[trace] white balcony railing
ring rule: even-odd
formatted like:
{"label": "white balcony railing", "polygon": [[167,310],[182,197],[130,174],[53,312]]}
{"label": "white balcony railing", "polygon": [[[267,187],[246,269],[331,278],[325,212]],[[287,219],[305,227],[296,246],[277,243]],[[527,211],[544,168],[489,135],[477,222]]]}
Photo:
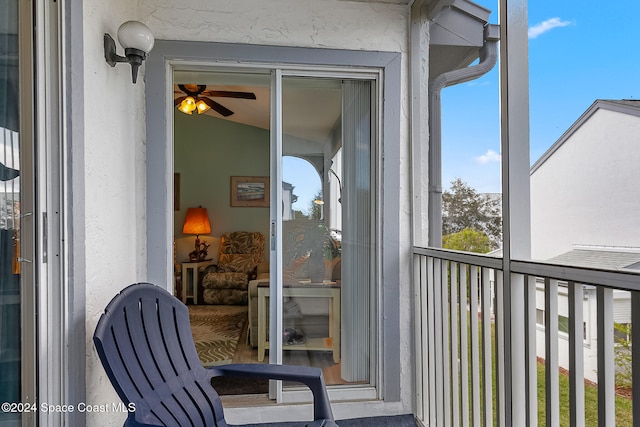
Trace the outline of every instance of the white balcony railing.
{"label": "white balcony railing", "polygon": [[[507,274],[503,259],[436,249],[414,248],[414,266],[416,313],[416,351],[417,367],[416,390],[416,417],[426,426],[535,426],[539,424],[558,427],[561,422],[561,399],[568,400],[569,424],[573,426],[593,425],[585,415],[597,411],[598,426],[614,426],[616,422],[613,293],[615,289],[630,291],[632,323],[640,322],[640,276],[629,271],[614,272],[602,270],[515,261],[509,262]],[[585,408],[585,359],[589,364],[591,359],[585,356],[585,349],[596,358],[597,408]],[[627,416],[636,425],[640,425],[640,386],[633,389],[632,409]],[[632,352],[632,384],[640,384],[640,352]],[[544,398],[538,398],[538,358],[544,359]],[[593,297],[594,315],[584,316],[584,306]],[[589,328],[595,338],[587,340],[585,322],[591,319],[596,323]],[[640,340],[640,328],[631,328],[631,343]],[[563,331],[558,330],[559,306],[563,314]],[[569,386],[560,386],[559,377],[566,374]],[[538,420],[539,405],[543,411],[545,420]]]}

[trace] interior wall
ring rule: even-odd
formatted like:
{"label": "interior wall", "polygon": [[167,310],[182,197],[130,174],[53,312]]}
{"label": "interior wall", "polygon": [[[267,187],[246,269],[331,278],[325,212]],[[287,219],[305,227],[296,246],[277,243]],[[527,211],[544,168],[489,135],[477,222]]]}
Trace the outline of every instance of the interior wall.
{"label": "interior wall", "polygon": [[[269,130],[236,123],[211,116],[187,115],[176,110],[174,126],[174,171],[180,174],[180,189],[179,194],[180,210],[174,212],[174,236],[176,240],[178,261],[187,260],[189,252],[193,250],[194,236],[181,234],[187,208],[201,206],[207,208],[212,229],[210,236],[201,236],[201,240],[205,240],[212,245],[209,249],[209,255],[216,260],[219,238],[224,232],[239,231],[259,231],[267,238],[269,230],[269,207],[230,207],[230,176],[269,176],[270,169],[269,160]],[[265,247],[265,261],[268,260],[268,247]]]}

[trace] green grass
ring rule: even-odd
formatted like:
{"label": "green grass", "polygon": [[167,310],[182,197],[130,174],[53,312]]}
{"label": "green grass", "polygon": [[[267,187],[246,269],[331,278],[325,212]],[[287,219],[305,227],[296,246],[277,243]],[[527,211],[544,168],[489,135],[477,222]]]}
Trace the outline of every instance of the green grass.
{"label": "green grass", "polygon": [[[597,386],[590,383],[585,383],[585,425],[589,426],[593,426],[597,425],[598,419],[598,393]],[[570,426],[569,407],[569,376],[560,373],[559,378],[560,410],[560,426]],[[537,372],[538,398],[538,426],[545,426],[545,418],[546,414],[545,401],[546,390],[545,389],[545,365],[542,363],[538,363]],[[620,396],[616,396],[616,426],[632,426],[632,402],[630,398]]]}
{"label": "green grass", "polygon": [[[585,426],[596,426],[598,422],[598,392],[597,385],[585,381]],[[570,426],[569,392],[569,376],[561,373],[559,374],[560,416],[560,426]],[[537,369],[538,411],[538,426],[545,426],[546,422],[546,410],[545,403],[546,399],[545,380],[545,364],[538,361]],[[616,426],[632,426],[632,399],[620,396],[616,396]],[[493,372],[492,379],[494,408],[492,408],[494,424],[496,420],[496,360],[493,356]],[[492,355],[495,355],[495,326],[493,323],[491,328],[492,342]],[[482,330],[482,322],[479,322],[479,330]],[[484,407],[481,407],[481,413],[484,413]],[[482,373],[480,380],[482,382]]]}

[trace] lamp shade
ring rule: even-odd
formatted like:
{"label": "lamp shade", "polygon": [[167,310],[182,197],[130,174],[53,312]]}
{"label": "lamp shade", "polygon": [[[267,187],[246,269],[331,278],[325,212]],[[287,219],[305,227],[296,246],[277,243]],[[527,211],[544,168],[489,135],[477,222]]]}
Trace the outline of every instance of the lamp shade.
{"label": "lamp shade", "polygon": [[200,207],[195,208],[188,208],[185,219],[182,232],[185,234],[194,234],[198,235],[203,234],[208,234],[211,232],[211,228],[208,216],[207,209]]}
{"label": "lamp shade", "polygon": [[140,22],[136,21],[127,21],[120,26],[117,33],[118,40],[124,49],[131,48],[140,50],[146,53],[150,52],[154,45],[154,39],[153,35],[148,27]]}

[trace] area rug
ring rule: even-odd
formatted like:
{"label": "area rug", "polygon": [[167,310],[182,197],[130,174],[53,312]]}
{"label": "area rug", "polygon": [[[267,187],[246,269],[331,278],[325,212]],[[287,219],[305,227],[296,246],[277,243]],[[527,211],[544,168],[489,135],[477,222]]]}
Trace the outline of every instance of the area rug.
{"label": "area rug", "polygon": [[223,306],[219,305],[213,306],[197,305],[189,307],[191,327],[196,349],[203,366],[217,366],[231,363],[236,350],[243,326],[247,319],[247,306]]}

